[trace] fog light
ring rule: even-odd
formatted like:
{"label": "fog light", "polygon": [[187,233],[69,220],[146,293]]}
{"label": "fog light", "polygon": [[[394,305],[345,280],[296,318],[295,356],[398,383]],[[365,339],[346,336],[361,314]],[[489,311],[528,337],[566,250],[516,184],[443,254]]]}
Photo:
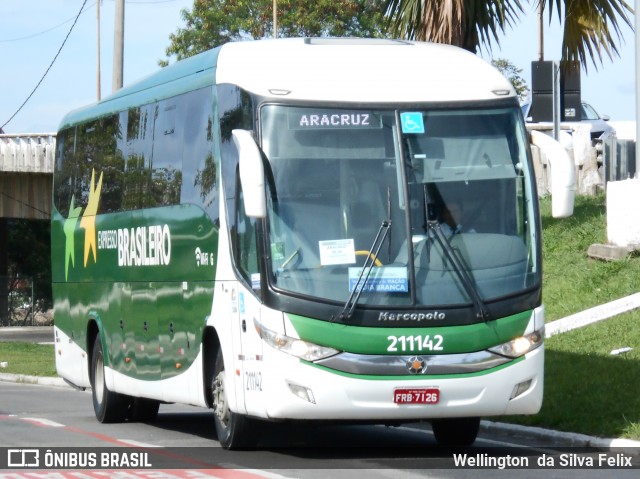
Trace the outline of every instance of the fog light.
{"label": "fog light", "polygon": [[532,383],[532,379],[528,380],[520,383],[515,386],[510,397],[510,400],[514,399],[519,396],[523,394],[525,392],[530,388]]}
{"label": "fog light", "polygon": [[315,398],[312,391],[306,387],[302,386],[292,383],[287,383],[292,393],[298,397],[310,403],[315,404]]}

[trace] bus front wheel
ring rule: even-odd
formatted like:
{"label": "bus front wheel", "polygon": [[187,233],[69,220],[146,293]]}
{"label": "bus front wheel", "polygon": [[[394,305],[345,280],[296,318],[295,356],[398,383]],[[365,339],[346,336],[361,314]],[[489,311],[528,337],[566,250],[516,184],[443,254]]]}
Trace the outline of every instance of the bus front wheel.
{"label": "bus front wheel", "polygon": [[96,336],[92,353],[91,368],[91,381],[93,404],[96,417],[101,423],[110,423],[121,422],[126,419],[128,412],[128,397],[118,393],[110,391],[107,387],[105,382],[104,365],[104,353],[102,343],[99,336]]}
{"label": "bus front wheel", "polygon": [[480,420],[479,416],[469,418],[453,418],[433,420],[431,424],[433,433],[439,445],[444,446],[471,446],[475,441],[479,432]]}
{"label": "bus front wheel", "polygon": [[225,371],[224,362],[221,349],[219,349],[217,354],[211,388],[212,392],[215,428],[218,440],[223,448],[228,449],[234,449],[252,447],[256,445],[257,440],[256,431],[250,431],[250,425],[251,421],[243,415],[233,412],[229,407],[227,396],[227,386],[225,383]]}

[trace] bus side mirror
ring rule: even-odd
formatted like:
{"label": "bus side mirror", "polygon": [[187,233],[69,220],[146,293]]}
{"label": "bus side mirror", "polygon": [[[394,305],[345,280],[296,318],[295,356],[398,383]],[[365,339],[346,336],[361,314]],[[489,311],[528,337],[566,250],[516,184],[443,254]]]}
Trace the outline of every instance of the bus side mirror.
{"label": "bus side mirror", "polygon": [[564,218],[573,215],[576,184],[575,169],[574,161],[568,154],[565,148],[557,141],[551,137],[539,131],[531,130],[531,137],[532,144],[537,146],[541,152],[545,154],[550,165],[551,175],[552,216],[555,218]]}
{"label": "bus side mirror", "polygon": [[247,216],[257,218],[262,218],[266,217],[265,183],[264,182],[264,167],[261,153],[250,132],[246,130],[236,129],[232,131],[232,137],[238,151],[239,157],[239,172],[244,200],[244,208]]}

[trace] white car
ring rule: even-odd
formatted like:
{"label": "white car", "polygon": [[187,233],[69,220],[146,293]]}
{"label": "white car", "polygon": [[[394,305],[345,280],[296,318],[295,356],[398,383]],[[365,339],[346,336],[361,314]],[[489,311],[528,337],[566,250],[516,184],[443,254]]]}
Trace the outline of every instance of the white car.
{"label": "white car", "polygon": [[[585,102],[581,102],[581,122],[575,122],[563,121],[562,124],[565,125],[579,124],[583,125],[586,123],[591,125],[591,130],[590,134],[592,142],[594,146],[598,143],[608,138],[612,138],[616,136],[616,131],[614,127],[608,123],[609,119],[610,119],[608,115],[601,115],[589,104]],[[526,121],[531,123],[531,117],[528,115],[531,104],[527,102],[521,105],[521,108]]]}
{"label": "white car", "polygon": [[581,104],[581,123],[584,124],[585,122],[591,124],[591,138],[593,143],[597,140],[602,140],[616,136],[616,129],[608,123],[610,117],[606,115],[601,116],[590,104],[583,102]]}

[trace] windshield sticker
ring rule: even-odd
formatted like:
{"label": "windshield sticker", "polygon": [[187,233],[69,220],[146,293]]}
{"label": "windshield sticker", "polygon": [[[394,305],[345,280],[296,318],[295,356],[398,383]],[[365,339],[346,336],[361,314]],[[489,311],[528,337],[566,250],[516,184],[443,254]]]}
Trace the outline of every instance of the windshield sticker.
{"label": "windshield sticker", "polygon": [[[408,292],[408,275],[406,267],[373,267],[364,286],[363,291],[372,292],[397,292],[404,293]],[[349,291],[353,291],[363,268],[355,267],[349,267]],[[363,275],[366,276],[366,270]]]}
{"label": "windshield sticker", "polygon": [[252,289],[257,290],[259,290],[261,285],[261,280],[260,273],[252,273],[251,276],[251,283]]}
{"label": "windshield sticker", "polygon": [[382,128],[381,117],[373,112],[362,111],[328,110],[304,110],[296,109],[288,111],[288,124],[290,130],[332,129],[378,129]]}
{"label": "windshield sticker", "polygon": [[422,113],[418,112],[405,112],[400,114],[402,133],[407,134],[425,134],[425,128]]}
{"label": "windshield sticker", "polygon": [[240,314],[244,314],[245,312],[245,306],[244,293],[242,292],[240,292],[238,298],[239,306],[239,310]]}
{"label": "windshield sticker", "polygon": [[333,240],[319,241],[320,261],[322,266],[349,264],[354,264],[356,260],[354,243],[354,239],[345,239],[341,240]]}

